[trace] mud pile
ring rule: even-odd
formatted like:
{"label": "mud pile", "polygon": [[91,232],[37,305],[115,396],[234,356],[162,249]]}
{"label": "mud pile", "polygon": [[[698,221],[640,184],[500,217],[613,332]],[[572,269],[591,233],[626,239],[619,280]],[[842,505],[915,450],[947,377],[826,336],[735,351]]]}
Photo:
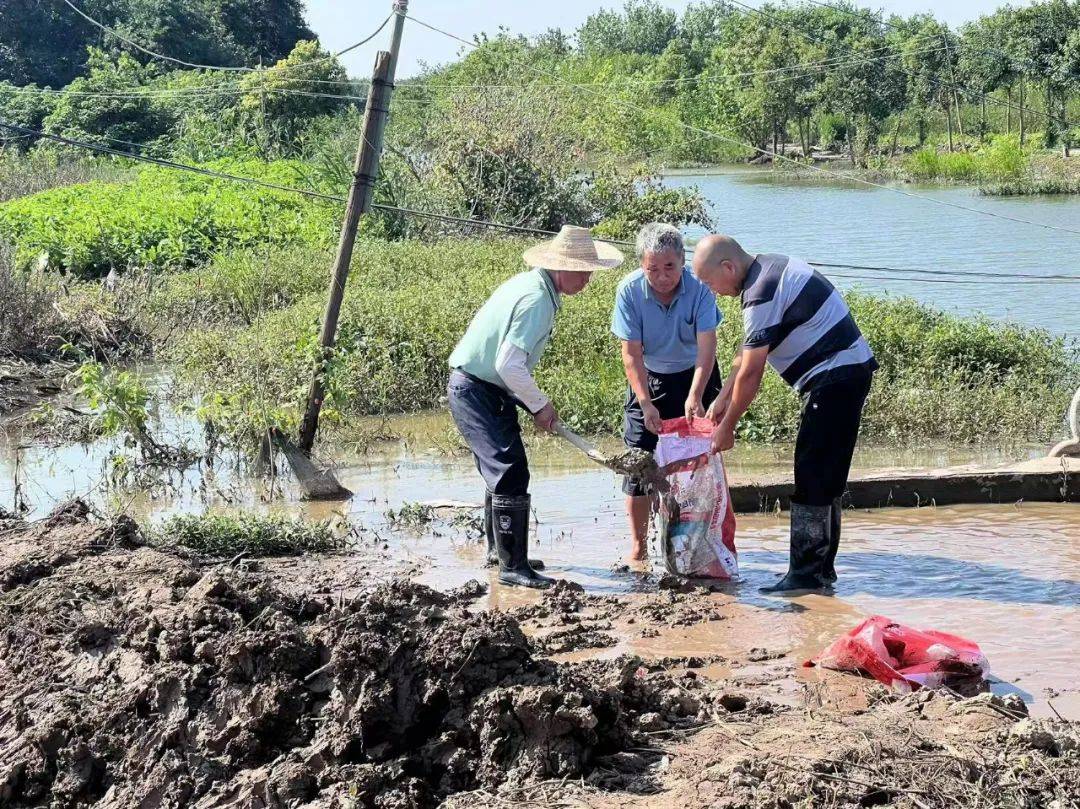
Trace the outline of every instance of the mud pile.
{"label": "mud pile", "polygon": [[624,769],[635,779],[650,762],[629,748],[650,748],[645,735],[659,728],[692,727],[716,707],[692,693],[695,683],[648,671],[636,658],[572,667],[537,658],[515,619],[505,614],[471,612],[467,594],[442,594],[420,585],[397,582],[351,601],[285,593],[258,569],[243,571],[144,546],[132,522],[91,523],[83,505],[74,503],[44,520],[0,533],[0,804],[15,806],[322,806],[425,807],[464,790],[505,791],[545,779],[589,777],[596,784]]}

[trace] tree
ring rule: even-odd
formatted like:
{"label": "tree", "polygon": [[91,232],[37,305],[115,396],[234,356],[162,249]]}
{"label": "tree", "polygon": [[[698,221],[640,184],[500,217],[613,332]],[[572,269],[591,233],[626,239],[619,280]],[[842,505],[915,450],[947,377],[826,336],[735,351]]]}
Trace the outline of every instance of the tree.
{"label": "tree", "polygon": [[1064,88],[1062,95],[1061,110],[1063,137],[1063,149],[1065,156],[1069,157],[1072,144],[1073,131],[1068,120],[1067,106],[1066,101],[1068,92],[1075,92],[1080,90],[1080,26],[1070,32],[1064,44],[1060,55],[1055,64],[1056,81]]}
{"label": "tree", "polygon": [[579,48],[585,54],[631,53],[660,55],[678,32],[676,13],[652,0],[627,0],[622,13],[613,11],[602,10],[588,17],[577,33]]}
{"label": "tree", "polygon": [[[96,40],[95,29],[62,4],[37,0],[3,0],[0,4],[0,79],[19,85],[35,84],[54,87],[64,86],[80,73],[86,60],[86,45]],[[89,14],[102,11],[102,3],[91,0],[83,4]]]}
{"label": "tree", "polygon": [[954,148],[952,107],[956,103],[955,70],[956,42],[949,39],[953,36],[946,26],[928,14],[915,16],[903,22],[900,47],[901,57],[900,62],[904,75],[906,98],[916,120],[919,146],[924,145],[926,138],[929,112],[936,107],[945,113],[950,153]]}
{"label": "tree", "polygon": [[713,48],[721,38],[725,21],[734,13],[729,5],[723,0],[709,0],[689,5],[684,12],[679,25],[679,37],[686,45],[691,67],[695,72],[701,70]]}
{"label": "tree", "polygon": [[[980,140],[985,142],[989,129],[987,114],[987,95],[1001,88],[1006,88],[1011,92],[1011,84],[1014,80],[1014,73],[1008,55],[1000,48],[1004,38],[1004,18],[997,13],[964,26],[961,32],[957,68],[965,83],[978,92],[980,99]],[[1008,103],[1007,120],[1011,126],[1011,98]]]}
{"label": "tree", "polygon": [[112,141],[119,140],[140,144],[148,143],[166,133],[173,122],[172,116],[163,108],[156,105],[154,95],[142,94],[159,71],[155,66],[144,66],[125,53],[115,59],[101,50],[90,48],[87,76],[75,79],[67,88],[68,92],[58,95],[54,106],[43,122],[44,132],[123,149],[132,148]]}
{"label": "tree", "polygon": [[274,147],[288,151],[303,127],[314,118],[332,113],[349,105],[346,100],[325,97],[336,94],[343,88],[326,82],[347,82],[347,73],[337,59],[333,58],[314,41],[303,41],[296,44],[289,56],[265,71],[247,74],[240,85],[245,92],[239,103],[239,108],[254,130],[263,134],[264,151]]}
{"label": "tree", "polygon": [[[147,49],[192,63],[234,66],[273,62],[286,56],[298,40],[314,38],[302,17],[302,4],[297,0],[79,0],[78,5],[86,14]],[[95,47],[115,55],[125,51],[144,64],[153,58],[86,21],[58,0],[3,0],[0,4],[0,79],[18,84],[35,83],[58,88],[87,73],[87,47]]]}

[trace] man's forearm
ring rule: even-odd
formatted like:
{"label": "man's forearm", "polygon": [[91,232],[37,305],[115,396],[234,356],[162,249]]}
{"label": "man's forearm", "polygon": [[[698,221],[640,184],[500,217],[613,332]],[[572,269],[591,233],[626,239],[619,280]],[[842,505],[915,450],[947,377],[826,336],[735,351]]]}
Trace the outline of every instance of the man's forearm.
{"label": "man's forearm", "polygon": [[760,388],[763,373],[755,370],[744,370],[740,368],[736,374],[732,387],[731,401],[725,414],[723,420],[733,429],[755,398]]}
{"label": "man's forearm", "polygon": [[624,370],[629,384],[638,402],[642,404],[651,403],[651,397],[649,393],[647,373],[642,355],[624,349],[623,357]]}
{"label": "man's forearm", "polygon": [[724,389],[730,393],[741,366],[742,356],[741,346],[736,352],[733,358],[731,368],[723,384]]}
{"label": "man's forearm", "polygon": [[698,402],[702,399],[708,382],[716,363],[716,342],[715,331],[707,334],[699,335],[694,374],[690,390],[690,396]]}
{"label": "man's forearm", "polygon": [[548,397],[540,390],[527,366],[525,351],[505,341],[501,347],[497,357],[495,369],[508,389],[525,407],[529,412],[534,414],[540,411],[549,401]]}

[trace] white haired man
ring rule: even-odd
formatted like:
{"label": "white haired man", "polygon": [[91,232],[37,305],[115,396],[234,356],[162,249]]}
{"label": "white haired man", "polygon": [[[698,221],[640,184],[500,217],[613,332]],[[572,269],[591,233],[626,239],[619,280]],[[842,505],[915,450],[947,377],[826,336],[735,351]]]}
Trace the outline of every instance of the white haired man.
{"label": "white haired man", "polygon": [[[620,340],[624,370],[628,383],[624,407],[623,440],[628,447],[655,451],[662,419],[703,416],[720,391],[721,379],[716,362],[716,329],[721,318],[713,293],[686,268],[683,236],[675,226],[652,222],[641,229],[636,240],[636,253],[642,267],[624,277],[617,290],[611,329]],[[629,560],[645,559],[651,498],[643,481],[626,476],[623,487],[632,543]]]}
{"label": "white haired man", "polygon": [[726,451],[733,446],[736,425],[757,394],[767,362],[800,394],[802,406],[794,460],[795,487],[791,502],[789,569],[784,577],[761,591],[784,594],[827,589],[836,580],[835,561],[840,539],[842,503],[865,400],[878,365],[841,295],[832,284],[804,261],[779,254],[750,255],[730,236],[710,235],[698,242],[693,260],[693,273],[717,295],[741,297],[745,336],[714,409],[713,451]]}
{"label": "white haired man", "polygon": [[553,431],[559,419],[549,399],[539,389],[531,373],[548,344],[563,295],[575,295],[586,287],[594,271],[621,265],[623,255],[611,245],[593,241],[587,229],[566,225],[554,239],[524,251],[523,258],[532,270],[515,275],[497,288],[476,314],[449,359],[451,373],[447,388],[449,408],[456,425],[473,453],[476,465],[486,484],[485,507],[485,529],[488,545],[488,563],[498,563],[501,584],[538,588],[550,586],[554,580],[536,573],[537,563],[527,559],[530,497],[528,493],[530,474],[517,415],[517,406],[529,411],[538,429]]}

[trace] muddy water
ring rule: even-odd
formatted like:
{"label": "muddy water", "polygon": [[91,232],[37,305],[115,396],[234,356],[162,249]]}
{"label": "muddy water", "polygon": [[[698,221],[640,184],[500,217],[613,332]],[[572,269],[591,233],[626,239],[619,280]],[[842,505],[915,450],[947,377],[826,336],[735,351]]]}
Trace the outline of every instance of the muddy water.
{"label": "muddy water", "polygon": [[[958,633],[978,641],[991,660],[999,691],[1018,690],[1040,715],[1056,710],[1080,719],[1080,677],[1076,663],[1080,634],[1080,506],[1025,503],[1020,506],[901,509],[847,513],[838,568],[840,577],[834,597],[810,596],[788,600],[761,596],[756,590],[787,566],[787,526],[783,517],[768,515],[740,516],[737,539],[743,576],[713,598],[725,605],[724,620],[671,628],[649,639],[617,625],[620,644],[597,654],[633,652],[649,656],[711,654],[738,657],[754,646],[791,653],[780,663],[788,670],[870,614],[883,614],[912,625]],[[302,504],[287,483],[284,494],[268,506],[261,495],[266,489],[219,458],[214,466],[175,475],[170,485],[136,493],[108,489],[109,444],[53,449],[0,444],[0,505],[9,506],[13,496],[14,458],[18,454],[20,487],[38,514],[70,494],[88,494],[105,508],[123,509],[149,520],[212,508],[271,508],[363,525],[377,541],[356,550],[364,565],[340,565],[339,584],[363,587],[405,566],[425,583],[447,588],[475,578],[495,584],[490,572],[481,567],[483,552],[478,540],[441,525],[408,535],[388,530],[385,511],[415,501],[478,502],[482,490],[470,460],[425,449],[446,425],[434,416],[435,430],[425,418],[396,425],[409,440],[352,458],[339,468],[339,478],[357,495],[346,504]],[[552,575],[581,583],[590,593],[652,593],[656,579],[620,563],[627,546],[618,480],[551,440],[533,448],[533,494],[537,520],[532,554],[545,559]],[[862,450],[857,466],[940,464],[994,460],[994,453],[939,449],[926,450]],[[785,449],[735,453],[728,463],[735,478],[749,471],[785,468]],[[491,588],[488,606],[511,607],[535,602],[536,594]]]}

